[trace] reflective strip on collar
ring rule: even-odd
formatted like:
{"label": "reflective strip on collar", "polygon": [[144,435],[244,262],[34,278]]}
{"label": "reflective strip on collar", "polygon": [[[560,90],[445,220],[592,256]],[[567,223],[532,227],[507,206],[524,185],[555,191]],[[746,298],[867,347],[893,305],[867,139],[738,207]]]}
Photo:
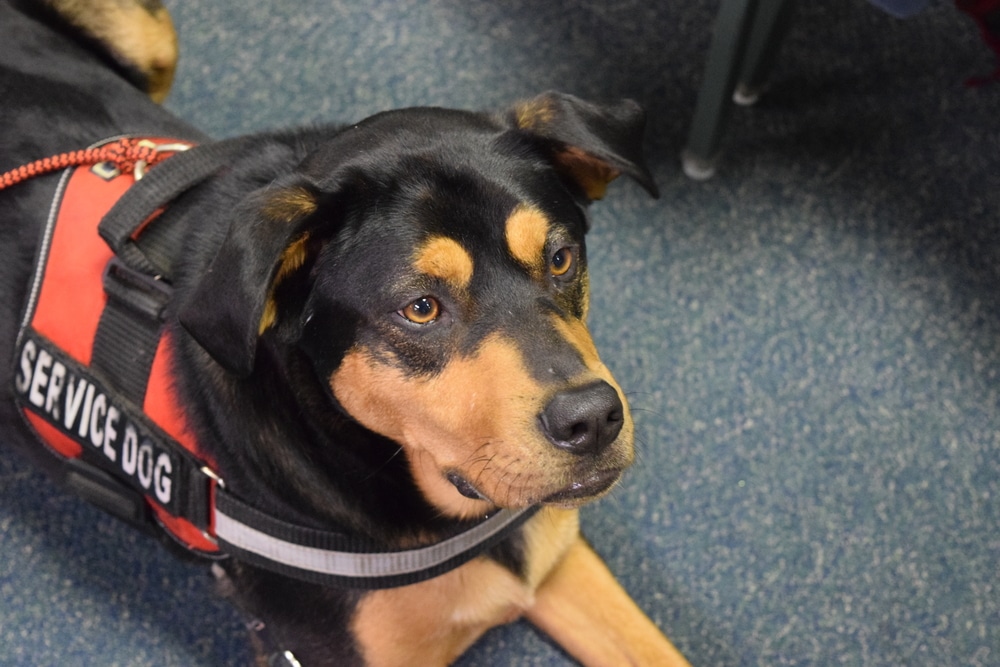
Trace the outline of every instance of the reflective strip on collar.
{"label": "reflective strip on collar", "polygon": [[300,544],[268,534],[228,515],[217,506],[215,510],[214,533],[220,541],[239,551],[257,556],[267,562],[326,577],[360,580],[359,587],[366,587],[364,580],[370,580],[368,587],[379,588],[387,585],[374,580],[393,580],[410,578],[414,581],[426,579],[451,569],[448,564],[469,554],[475,555],[483,551],[508,529],[515,528],[538,509],[502,510],[462,533],[433,545],[404,551],[372,552],[358,552],[320,548]]}

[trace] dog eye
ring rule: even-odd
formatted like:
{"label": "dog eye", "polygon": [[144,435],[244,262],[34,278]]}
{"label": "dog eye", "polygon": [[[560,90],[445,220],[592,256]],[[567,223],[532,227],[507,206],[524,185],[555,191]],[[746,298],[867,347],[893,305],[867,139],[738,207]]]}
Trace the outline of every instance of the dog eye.
{"label": "dog eye", "polygon": [[556,251],[552,256],[550,262],[550,271],[552,275],[557,277],[565,275],[569,272],[573,265],[574,258],[572,249],[563,247]]}
{"label": "dog eye", "polygon": [[409,304],[399,312],[404,318],[413,323],[418,324],[428,324],[437,319],[440,314],[441,308],[440,303],[433,297],[426,296],[415,300]]}

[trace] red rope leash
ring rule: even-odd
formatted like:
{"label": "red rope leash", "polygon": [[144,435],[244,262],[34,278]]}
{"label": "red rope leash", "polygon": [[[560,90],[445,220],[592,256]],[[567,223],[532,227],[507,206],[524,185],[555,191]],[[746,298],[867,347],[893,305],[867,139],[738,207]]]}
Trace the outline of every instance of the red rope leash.
{"label": "red rope leash", "polygon": [[174,152],[186,149],[187,145],[175,144],[159,146],[147,139],[124,138],[95,148],[68,152],[41,159],[14,169],[0,175],[0,191],[30,178],[71,167],[88,166],[110,161],[123,173],[133,172],[137,180],[141,178],[146,168],[152,166]]}

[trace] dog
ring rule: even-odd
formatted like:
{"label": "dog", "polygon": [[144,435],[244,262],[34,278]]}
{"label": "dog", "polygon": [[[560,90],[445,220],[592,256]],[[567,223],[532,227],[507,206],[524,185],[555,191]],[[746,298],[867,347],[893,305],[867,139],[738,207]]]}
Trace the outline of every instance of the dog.
{"label": "dog", "polygon": [[447,665],[492,627],[524,616],[584,665],[687,666],[683,657],[634,603],[579,533],[578,506],[608,492],[633,460],[633,423],[625,395],[599,357],[587,328],[586,208],[622,173],[657,195],[641,153],[644,114],[632,101],[600,106],[560,93],[545,93],[496,114],[419,107],[382,113],[354,125],[305,129],[213,142],[156,104],[168,91],[178,48],[170,18],[157,0],[4,0],[0,5],[0,89],[5,120],[0,139],[1,356],[2,437],[74,492],[155,535],[173,550],[211,565],[221,590],[249,619],[259,665]]}

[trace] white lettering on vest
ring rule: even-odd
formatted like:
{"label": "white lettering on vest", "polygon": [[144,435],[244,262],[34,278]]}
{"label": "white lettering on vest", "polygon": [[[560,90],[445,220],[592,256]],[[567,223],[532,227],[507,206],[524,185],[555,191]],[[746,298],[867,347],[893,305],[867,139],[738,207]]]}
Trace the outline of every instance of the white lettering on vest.
{"label": "white lettering on vest", "polygon": [[124,472],[130,476],[134,475],[137,469],[138,453],[138,435],[135,428],[129,423],[125,429],[124,441],[122,448],[122,458],[121,465]]}
{"label": "white lettering on vest", "polygon": [[85,379],[81,378],[77,382],[75,388],[72,382],[67,383],[66,390],[64,423],[64,427],[68,430],[72,430],[81,406],[85,390],[89,384]]}
{"label": "white lettering on vest", "polygon": [[37,348],[33,340],[27,340],[24,344],[21,355],[20,364],[20,373],[15,380],[15,386],[18,393],[23,394],[27,393],[32,383],[32,373],[34,362],[37,356]]}
{"label": "white lettering on vest", "polygon": [[48,377],[47,370],[53,362],[53,358],[51,354],[42,348],[38,354],[35,364],[33,375],[28,396],[29,401],[38,408],[44,408],[45,399],[41,389],[45,386],[48,381]]}
{"label": "white lettering on vest", "polygon": [[56,360],[52,368],[46,394],[45,407],[45,411],[55,419],[59,419],[59,406],[58,402],[64,386],[67,370],[64,364]]}
{"label": "white lettering on vest", "polygon": [[144,489],[149,489],[152,481],[153,465],[153,446],[145,439],[139,448],[138,457],[138,468],[137,472],[139,482]]}
{"label": "white lettering on vest", "polygon": [[80,438],[85,438],[88,436],[91,413],[94,398],[95,388],[93,384],[88,384],[84,399],[83,409],[78,434]]}
{"label": "white lettering on vest", "polygon": [[104,439],[103,421],[107,413],[106,396],[102,393],[97,395],[93,402],[90,421],[90,437],[91,441],[95,447],[102,447]]}
{"label": "white lettering on vest", "polygon": [[115,403],[115,394],[104,392],[100,385],[90,380],[85,370],[79,370],[73,361],[60,361],[63,357],[46,349],[45,344],[29,338],[23,342],[14,384],[17,392],[30,410],[66,432],[81,444],[90,444],[110,463],[115,464],[129,481],[144,490],[150,499],[168,505],[172,502],[174,461],[169,450],[161,446],[140,421],[134,421],[131,414]]}
{"label": "white lettering on vest", "polygon": [[103,451],[106,457],[111,461],[116,461],[117,455],[114,445],[118,435],[116,427],[116,424],[120,416],[119,410],[112,405],[109,405],[104,426]]}
{"label": "white lettering on vest", "polygon": [[157,458],[156,465],[154,471],[154,488],[156,496],[160,502],[166,504],[170,502],[172,486],[170,475],[172,472],[172,466],[169,456],[165,453],[161,452]]}

